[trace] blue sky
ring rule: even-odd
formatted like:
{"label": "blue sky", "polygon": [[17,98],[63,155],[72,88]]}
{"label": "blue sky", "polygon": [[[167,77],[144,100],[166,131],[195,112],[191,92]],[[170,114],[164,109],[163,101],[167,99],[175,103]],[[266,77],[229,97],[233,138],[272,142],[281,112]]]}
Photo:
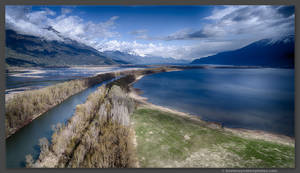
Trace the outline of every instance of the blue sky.
{"label": "blue sky", "polygon": [[[117,16],[118,18],[115,23],[116,29],[115,29],[121,36],[121,40],[131,41],[131,40],[136,38],[135,31],[141,31],[146,30],[147,34],[154,36],[162,36],[170,34],[175,32],[183,28],[201,28],[202,25],[210,21],[197,20],[204,17],[209,16],[212,11],[213,6],[174,6],[176,7],[168,6],[75,6],[71,7],[65,6],[66,7],[56,6],[49,6],[45,7],[41,6],[36,6],[32,8],[32,11],[41,11],[47,8],[51,10],[57,14],[51,17],[54,18],[64,13],[64,9],[68,9],[71,11],[67,15],[74,16],[79,16],[85,21],[91,21],[97,23],[108,21],[111,17]],[[140,41],[143,42],[142,38]]]}
{"label": "blue sky", "polygon": [[125,51],[129,53],[144,56],[149,55],[190,60],[214,54],[223,51],[236,49],[258,40],[266,38],[270,38],[277,39],[285,35],[294,34],[294,6],[238,6],[233,6],[6,6],[6,27],[21,33],[43,37],[50,40],[61,40],[51,31],[44,28],[51,27],[58,31],[62,35],[91,46],[100,51],[113,50]]}

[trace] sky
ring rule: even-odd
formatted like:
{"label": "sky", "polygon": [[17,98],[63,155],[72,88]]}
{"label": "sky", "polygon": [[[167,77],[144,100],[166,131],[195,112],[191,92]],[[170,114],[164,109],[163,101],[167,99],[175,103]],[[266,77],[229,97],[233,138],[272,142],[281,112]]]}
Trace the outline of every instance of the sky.
{"label": "sky", "polygon": [[216,5],[218,6],[6,6],[5,19],[7,29],[12,29],[22,34],[38,36],[48,40],[53,40],[64,41],[54,33],[54,31],[45,29],[51,27],[64,36],[90,46],[100,51],[121,51],[140,56],[157,56],[167,58],[171,57],[177,59],[191,60],[215,54],[219,52],[237,49],[259,40],[269,38],[276,40],[288,35],[295,35],[294,26],[295,19],[294,6],[264,6],[260,5],[240,6],[237,5],[227,6]]}

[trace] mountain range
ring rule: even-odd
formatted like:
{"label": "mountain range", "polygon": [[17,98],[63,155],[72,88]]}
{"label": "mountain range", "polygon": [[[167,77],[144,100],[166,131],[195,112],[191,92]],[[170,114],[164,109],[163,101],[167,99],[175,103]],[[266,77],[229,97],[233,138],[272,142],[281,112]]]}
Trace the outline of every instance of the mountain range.
{"label": "mountain range", "polygon": [[38,37],[29,35],[20,34],[13,30],[7,29],[6,32],[6,64],[14,66],[57,66],[80,65],[99,65],[108,64],[106,65],[118,64],[117,62],[109,58],[102,55],[95,49],[89,46],[80,43],[71,39],[64,38],[63,37],[64,41],[48,40]]}
{"label": "mountain range", "polygon": [[118,62],[125,62],[129,64],[170,64],[185,64],[190,62],[191,61],[183,60],[179,60],[172,58],[163,58],[163,57],[147,55],[142,57],[142,56],[131,54],[126,52],[116,51],[106,51],[102,52],[103,55],[112,59]]}
{"label": "mountain range", "polygon": [[236,50],[221,52],[215,55],[210,56],[197,59],[191,62],[191,64],[205,64],[226,65],[249,66],[277,67],[285,67],[294,68],[294,35],[290,35],[277,40],[267,39],[260,40],[250,44],[242,48]]}
{"label": "mountain range", "polygon": [[[44,28],[51,31],[64,41],[48,40],[40,37],[18,33],[15,31],[10,29],[6,29],[6,63],[11,66],[45,66],[43,67],[56,66],[85,65],[102,65],[125,64],[185,64],[190,62],[183,60],[179,60],[172,58],[166,58],[148,55],[142,57],[128,52],[114,51],[106,51],[100,52],[92,47],[63,36],[51,27]],[[257,41],[239,49],[218,53],[214,55],[197,59],[191,62],[191,64],[211,64],[226,65],[249,66],[280,67],[294,67],[294,35],[291,35],[275,41],[271,39],[265,39]]]}
{"label": "mountain range", "polygon": [[187,63],[187,61],[180,60],[176,60],[172,58],[167,58],[150,56],[144,57],[130,54],[125,52],[115,51],[108,51],[100,52],[90,46],[83,44],[64,36],[57,31],[51,27],[45,28],[46,29],[54,33],[64,41],[49,40],[39,37],[30,35],[22,34],[10,29],[6,29],[6,63],[11,66],[41,66],[43,67],[79,65],[103,65],[126,64],[166,64],[183,63]]}

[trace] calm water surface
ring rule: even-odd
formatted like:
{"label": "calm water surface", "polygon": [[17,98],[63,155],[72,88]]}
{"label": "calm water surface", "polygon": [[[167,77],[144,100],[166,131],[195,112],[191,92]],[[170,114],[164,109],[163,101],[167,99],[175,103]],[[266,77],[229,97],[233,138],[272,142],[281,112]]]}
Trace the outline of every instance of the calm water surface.
{"label": "calm water surface", "polygon": [[53,131],[52,130],[52,126],[58,123],[66,123],[69,118],[73,115],[76,109],[76,105],[81,104],[85,102],[89,94],[95,91],[98,87],[107,82],[103,82],[103,83],[96,85],[81,92],[69,98],[57,106],[53,108],[49,111],[39,117],[10,137],[6,141],[6,161],[7,168],[14,168],[25,167],[25,156],[30,153],[36,160],[40,152],[38,144],[39,144],[39,138],[46,137],[50,142]]}
{"label": "calm water surface", "polygon": [[27,90],[32,89],[36,89],[55,84],[61,82],[69,80],[92,76],[96,75],[97,73],[106,72],[125,70],[132,67],[117,67],[82,67],[60,68],[28,68],[28,70],[18,71],[12,71],[6,74],[6,89],[5,93],[8,94],[14,92]]}
{"label": "calm water surface", "polygon": [[[143,90],[143,96],[148,97],[150,102],[201,116],[204,120],[224,123],[226,127],[255,129],[264,130],[287,135],[294,136],[294,70],[286,69],[197,69],[181,71],[155,74],[146,76],[133,85]],[[16,168],[25,166],[25,156],[30,153],[36,159],[39,153],[38,140],[43,137],[47,137],[50,142],[52,131],[51,127],[59,122],[64,123],[72,116],[75,111],[77,105],[85,102],[89,94],[96,90],[99,84],[71,97],[59,105],[44,114],[6,140],[6,159],[8,168]],[[58,77],[47,77],[53,79]],[[71,77],[78,76],[73,74]],[[37,82],[39,86],[42,83]]]}
{"label": "calm water surface", "polygon": [[153,103],[193,114],[198,115],[204,120],[223,123],[227,127],[237,128],[258,129],[290,136],[294,136],[294,69],[279,69],[263,68],[261,69],[197,69],[155,74],[146,76],[133,85],[143,90],[143,96],[148,97],[149,101]]}
{"label": "calm water surface", "polygon": [[[6,164],[8,168],[16,168],[25,166],[25,157],[27,154],[31,154],[35,160],[38,156],[40,151],[38,144],[40,138],[45,137],[50,141],[53,132],[52,129],[52,125],[59,123],[64,123],[74,114],[77,105],[85,102],[89,94],[95,91],[98,87],[106,82],[96,85],[81,92],[69,98],[60,104],[36,119],[31,123],[23,128],[6,140]],[[29,69],[25,71],[21,71],[7,73],[6,82],[6,94],[18,91],[23,91],[29,89],[35,89],[51,85],[63,81],[85,77],[92,76],[98,73],[125,70],[132,67],[77,67],[75,68],[39,68]]]}

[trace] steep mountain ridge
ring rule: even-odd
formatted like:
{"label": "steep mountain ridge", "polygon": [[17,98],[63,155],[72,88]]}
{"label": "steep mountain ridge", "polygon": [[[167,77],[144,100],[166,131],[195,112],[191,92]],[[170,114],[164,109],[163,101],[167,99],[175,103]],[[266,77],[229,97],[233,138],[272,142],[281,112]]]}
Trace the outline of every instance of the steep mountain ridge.
{"label": "steep mountain ridge", "polygon": [[15,31],[10,29],[6,29],[6,61],[8,65],[15,66],[56,66],[79,65],[106,65],[119,64],[110,58],[104,56],[99,52],[95,49],[89,46],[83,44],[71,39],[62,37],[56,30],[57,35],[64,39],[64,42],[53,40],[47,40],[43,38],[24,34],[20,34]]}
{"label": "steep mountain ridge", "polygon": [[242,48],[236,50],[223,52],[218,53],[218,54],[194,60],[191,64],[208,64],[231,65],[255,66],[276,67],[287,67],[294,68],[294,35],[289,35],[278,40],[266,39],[260,40],[250,44]]}

